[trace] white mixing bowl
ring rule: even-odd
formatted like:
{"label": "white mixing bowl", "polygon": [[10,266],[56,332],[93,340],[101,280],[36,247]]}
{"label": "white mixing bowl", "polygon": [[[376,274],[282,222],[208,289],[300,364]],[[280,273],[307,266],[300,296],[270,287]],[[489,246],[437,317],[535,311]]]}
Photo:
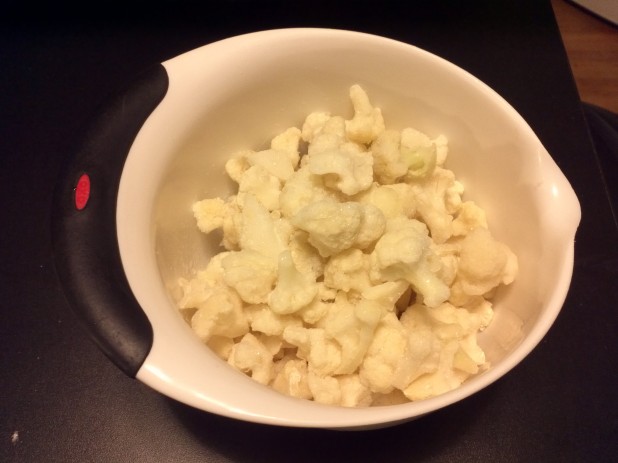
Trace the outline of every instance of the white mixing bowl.
{"label": "white mixing bowl", "polygon": [[[529,354],[552,326],[567,295],[573,268],[574,235],[580,220],[580,205],[570,185],[530,127],[509,104],[481,81],[453,64],[413,46],[385,38],[349,31],[318,29],[286,29],[251,33],[210,44],[162,63],[170,82],[164,97],[147,118],[129,150],[120,180],[116,211],[118,247],[130,289],[153,329],[153,342],[135,377],[169,397],[206,411],[238,419],[275,425],[340,429],[363,429],[397,424],[431,412],[475,394],[507,373]],[[231,194],[234,187],[225,174],[223,165],[233,151],[246,148],[261,149],[277,133],[293,125],[299,126],[307,114],[320,109],[347,116],[351,111],[347,89],[357,82],[368,92],[373,104],[382,109],[388,128],[414,127],[434,137],[443,133],[449,140],[448,166],[465,185],[466,195],[485,209],[494,237],[508,244],[519,258],[520,273],[514,284],[499,291],[494,301],[495,320],[479,338],[492,368],[470,379],[455,390],[427,400],[399,405],[353,409],[322,405],[281,395],[228,366],[198,340],[178,311],[173,293],[178,277],[189,277],[219,251],[218,243],[197,231],[190,205],[198,199]]]}

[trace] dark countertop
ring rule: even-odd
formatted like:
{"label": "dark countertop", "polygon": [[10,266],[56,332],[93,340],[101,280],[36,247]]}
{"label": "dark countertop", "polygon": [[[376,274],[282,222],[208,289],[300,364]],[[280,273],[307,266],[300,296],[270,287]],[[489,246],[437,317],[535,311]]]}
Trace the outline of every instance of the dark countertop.
{"label": "dark countertop", "polygon": [[[568,462],[609,462],[617,459],[618,405],[618,284],[618,230],[605,184],[549,2],[532,1],[404,2],[280,2],[232,0],[143,4],[143,9],[113,3],[46,6],[8,1],[0,18],[0,245],[0,462],[106,462],[289,461]],[[68,307],[55,272],[49,230],[52,191],[61,165],[96,107],[148,66],[214,40],[249,31],[290,26],[317,26],[361,30],[409,42],[450,60],[476,75],[505,97],[530,124],[573,185],[582,204],[582,222],[577,236],[575,269],[571,290],[558,320],[536,350],[507,376],[471,398],[418,420],[392,428],[365,432],[339,432],[278,428],[239,422],[200,412],[166,398],[118,371],[96,347]]]}

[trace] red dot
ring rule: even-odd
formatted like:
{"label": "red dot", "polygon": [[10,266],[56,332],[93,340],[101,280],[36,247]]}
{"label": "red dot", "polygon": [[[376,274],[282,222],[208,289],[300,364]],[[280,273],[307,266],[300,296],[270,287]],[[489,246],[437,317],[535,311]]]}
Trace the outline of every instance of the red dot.
{"label": "red dot", "polygon": [[75,188],[75,197],[74,195],[75,206],[77,210],[81,210],[85,208],[88,202],[90,194],[90,177],[85,173],[80,176],[80,177]]}

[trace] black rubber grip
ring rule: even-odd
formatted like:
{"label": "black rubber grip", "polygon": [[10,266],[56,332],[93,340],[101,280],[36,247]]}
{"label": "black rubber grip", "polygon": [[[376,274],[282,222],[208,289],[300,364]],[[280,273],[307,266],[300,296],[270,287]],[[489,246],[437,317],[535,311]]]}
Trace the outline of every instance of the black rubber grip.
{"label": "black rubber grip", "polygon": [[121,173],[130,148],[144,122],[165,96],[169,83],[166,70],[161,64],[138,77],[127,89],[101,108],[85,133],[81,142],[60,176],[55,193],[52,220],[52,234],[55,264],[67,299],[104,353],[127,375],[134,377],[151,349],[153,338],[152,326],[131,291],[122,266],[116,233],[116,204]]}

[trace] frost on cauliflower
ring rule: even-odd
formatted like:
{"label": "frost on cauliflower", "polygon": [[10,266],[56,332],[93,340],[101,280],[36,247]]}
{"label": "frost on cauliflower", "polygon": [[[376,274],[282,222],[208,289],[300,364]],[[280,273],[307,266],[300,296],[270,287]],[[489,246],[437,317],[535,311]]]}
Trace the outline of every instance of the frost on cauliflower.
{"label": "frost on cauliflower", "polygon": [[350,119],[324,112],[309,113],[301,127],[291,127],[275,136],[266,150],[238,150],[224,166],[228,175],[238,186],[237,193],[226,198],[209,198],[194,202],[192,211],[200,232],[222,234],[221,252],[212,257],[207,267],[188,279],[179,279],[178,306],[195,333],[217,355],[239,371],[285,395],[335,406],[354,407],[396,404],[443,394],[489,366],[476,338],[490,323],[494,314],[491,299],[497,287],[512,283],[519,268],[514,253],[491,235],[484,210],[474,202],[462,199],[464,187],[445,166],[449,141],[441,134],[435,138],[410,127],[399,130],[386,129],[381,110],[373,106],[363,88],[355,84],[349,91],[354,113]]}

